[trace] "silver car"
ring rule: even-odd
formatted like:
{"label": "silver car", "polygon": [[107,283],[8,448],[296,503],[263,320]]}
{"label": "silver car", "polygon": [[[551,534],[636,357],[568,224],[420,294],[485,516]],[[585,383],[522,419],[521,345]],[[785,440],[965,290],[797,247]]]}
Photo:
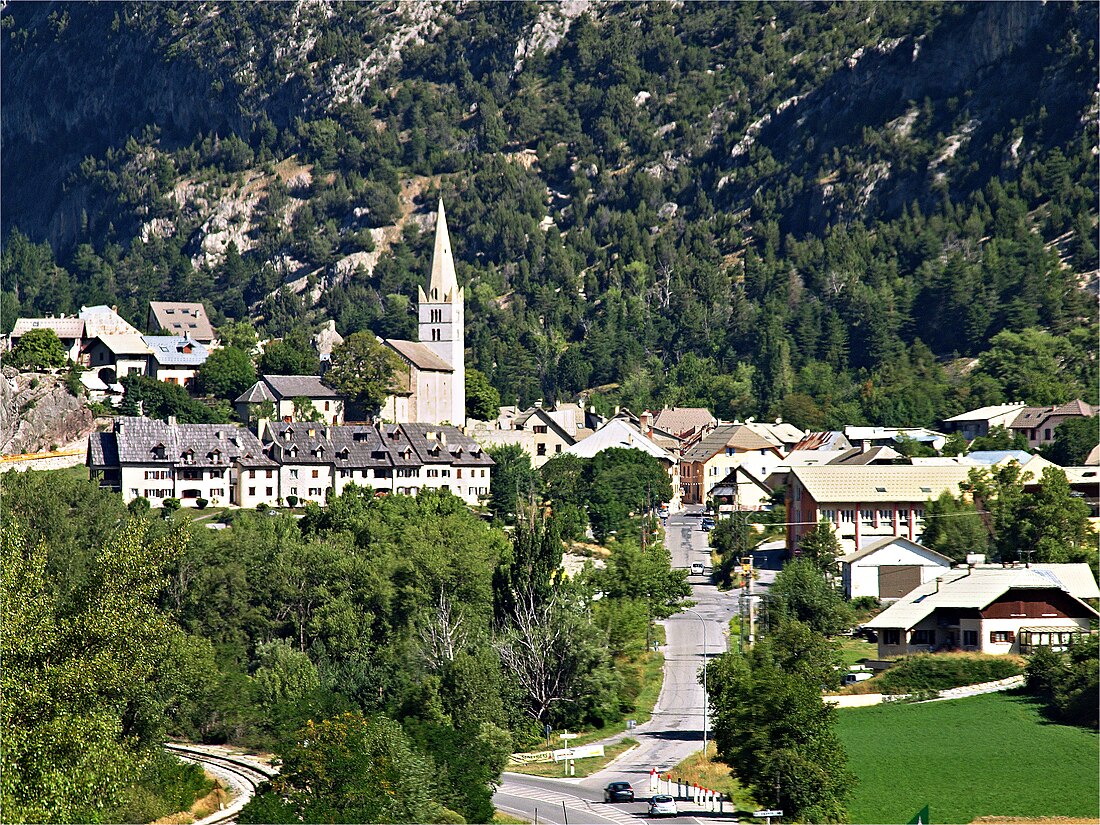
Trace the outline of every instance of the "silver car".
{"label": "silver car", "polygon": [[666,795],[659,795],[651,798],[648,810],[648,816],[652,817],[671,816],[676,817],[678,814],[676,803],[673,797]]}

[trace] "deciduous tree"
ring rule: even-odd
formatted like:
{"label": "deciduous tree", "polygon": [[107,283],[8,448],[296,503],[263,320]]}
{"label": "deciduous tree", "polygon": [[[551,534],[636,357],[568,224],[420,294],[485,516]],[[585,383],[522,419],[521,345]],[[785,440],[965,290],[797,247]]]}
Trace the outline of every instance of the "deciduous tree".
{"label": "deciduous tree", "polygon": [[331,357],[331,366],[323,378],[324,382],[358,404],[362,405],[369,414],[377,414],[388,396],[399,390],[399,375],[406,366],[395,352],[381,343],[370,333],[362,332],[351,335],[344,343],[334,347]]}
{"label": "deciduous tree", "polygon": [[49,328],[36,328],[28,331],[21,337],[9,356],[5,361],[11,365],[26,369],[42,369],[59,368],[65,365],[67,358],[64,348],[55,331]]}
{"label": "deciduous tree", "polygon": [[202,392],[216,397],[233,400],[251,386],[256,381],[256,372],[250,356],[246,351],[233,347],[224,347],[212,351],[197,373],[198,382]]}

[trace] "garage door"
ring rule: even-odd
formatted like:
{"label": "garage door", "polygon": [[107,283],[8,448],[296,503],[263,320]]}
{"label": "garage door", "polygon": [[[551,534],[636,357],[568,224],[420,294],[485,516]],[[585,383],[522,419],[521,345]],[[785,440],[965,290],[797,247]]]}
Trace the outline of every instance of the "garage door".
{"label": "garage door", "polygon": [[921,569],[919,565],[888,565],[879,567],[879,599],[894,599],[902,597],[921,584]]}

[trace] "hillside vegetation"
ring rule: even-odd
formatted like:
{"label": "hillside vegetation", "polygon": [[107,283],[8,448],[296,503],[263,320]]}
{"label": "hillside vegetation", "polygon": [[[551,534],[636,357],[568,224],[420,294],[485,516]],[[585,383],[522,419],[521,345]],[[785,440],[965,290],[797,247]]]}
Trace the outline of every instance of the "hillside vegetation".
{"label": "hillside vegetation", "polygon": [[83,304],[108,303],[140,324],[148,299],[208,300],[215,321],[251,318],[266,338],[334,319],[342,335],[364,329],[396,338],[415,334],[415,289],[428,273],[432,205],[440,194],[446,203],[460,278],[467,286],[468,361],[490,377],[506,402],[558,398],[600,386],[609,404],[706,404],[721,416],[778,415],[807,428],[864,422],[921,425],[977,405],[1020,399],[1035,403],[1097,398],[1096,331],[1097,76],[1095,6],[1068,3],[598,4],[572,3],[8,4],[3,10],[3,331],[21,314],[72,312]]}

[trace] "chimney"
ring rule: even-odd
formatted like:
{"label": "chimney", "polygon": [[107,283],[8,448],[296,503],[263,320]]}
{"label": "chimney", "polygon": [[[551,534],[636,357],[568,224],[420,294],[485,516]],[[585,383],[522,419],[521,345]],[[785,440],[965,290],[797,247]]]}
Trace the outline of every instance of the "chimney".
{"label": "chimney", "polygon": [[543,399],[537,399],[534,403],[534,407],[537,409],[541,409],[543,406]]}
{"label": "chimney", "polygon": [[177,427],[177,417],[174,415],[169,415],[167,423],[171,427]]}
{"label": "chimney", "polygon": [[256,434],[258,439],[262,441],[265,432],[270,423],[269,419],[265,417],[256,420]]}

